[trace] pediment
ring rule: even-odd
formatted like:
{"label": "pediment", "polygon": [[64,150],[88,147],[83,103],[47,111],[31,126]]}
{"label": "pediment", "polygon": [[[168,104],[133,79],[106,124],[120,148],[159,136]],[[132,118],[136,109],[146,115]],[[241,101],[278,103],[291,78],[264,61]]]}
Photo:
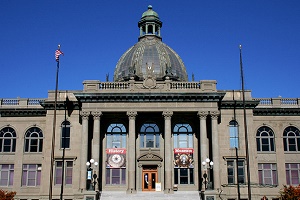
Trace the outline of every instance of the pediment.
{"label": "pediment", "polygon": [[162,157],[154,153],[150,152],[149,152],[145,154],[144,154],[137,158],[138,163],[140,161],[160,161],[160,163],[163,159]]}

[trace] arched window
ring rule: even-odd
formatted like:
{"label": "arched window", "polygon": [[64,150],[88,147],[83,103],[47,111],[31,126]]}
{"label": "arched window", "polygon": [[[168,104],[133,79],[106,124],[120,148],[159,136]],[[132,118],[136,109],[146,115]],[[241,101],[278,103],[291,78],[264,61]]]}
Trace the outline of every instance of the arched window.
{"label": "arched window", "polygon": [[10,127],[6,127],[2,129],[1,128],[0,135],[0,152],[15,152],[16,144],[16,133],[14,129]]}
{"label": "arched window", "polygon": [[113,123],[115,124],[110,124],[107,130],[106,137],[106,158],[107,156],[106,163],[106,184],[109,185],[125,185],[126,183],[126,142],[127,134],[125,126],[123,124]]}
{"label": "arched window", "polygon": [[238,124],[235,120],[233,120],[229,122],[229,126],[230,142],[230,148],[238,148],[239,146],[239,139]]}
{"label": "arched window", "polygon": [[160,133],[159,128],[155,123],[147,123],[143,124],[140,130],[140,148],[159,148]]}
{"label": "arched window", "polygon": [[284,151],[290,151],[294,152],[296,151],[300,151],[300,138],[299,129],[293,126],[286,127],[283,133],[283,139],[284,147]]}
{"label": "arched window", "polygon": [[180,184],[184,185],[189,184],[194,184],[194,167],[193,150],[194,152],[193,145],[193,134],[192,127],[188,124],[185,123],[181,124],[176,124],[173,129],[174,151],[174,184]]}
{"label": "arched window", "polygon": [[60,143],[61,143],[60,147],[63,148],[70,148],[70,130],[71,126],[69,121],[64,121],[61,125],[61,138]]}
{"label": "arched window", "polygon": [[174,144],[174,148],[193,148],[193,136],[192,127],[188,124],[176,124],[174,127],[173,132]]}
{"label": "arched window", "polygon": [[43,134],[41,129],[37,127],[32,127],[27,130],[25,134],[25,152],[42,152],[43,144]]}
{"label": "arched window", "polygon": [[110,125],[107,130],[107,136],[106,134],[107,140],[107,148],[126,148],[126,139],[127,135],[125,126],[122,124],[110,124]]}
{"label": "arched window", "polygon": [[256,139],[257,147],[257,151],[266,151],[271,152],[275,151],[274,148],[274,135],[273,130],[266,126],[262,126],[257,130]]}

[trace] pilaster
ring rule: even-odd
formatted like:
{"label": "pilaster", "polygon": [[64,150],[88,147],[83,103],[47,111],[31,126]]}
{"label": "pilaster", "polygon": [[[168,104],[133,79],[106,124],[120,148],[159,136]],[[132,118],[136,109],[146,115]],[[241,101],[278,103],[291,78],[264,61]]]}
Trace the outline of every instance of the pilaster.
{"label": "pilaster", "polygon": [[165,122],[165,138],[164,142],[165,148],[164,165],[165,163],[165,172],[164,176],[165,180],[165,185],[164,190],[165,188],[165,193],[171,193],[172,191],[172,161],[173,157],[172,150],[171,129],[171,118],[173,114],[173,112],[171,111],[164,111],[163,114]]}
{"label": "pilaster", "polygon": [[135,170],[136,156],[135,158],[136,152],[136,144],[135,137],[136,139],[135,126],[135,121],[137,114],[137,112],[135,111],[128,111],[127,113],[129,120],[129,130],[128,141],[127,145],[128,149],[127,153],[128,157],[128,186],[127,193],[136,193]]}
{"label": "pilaster", "polygon": [[[100,155],[99,156],[100,148],[100,119],[102,115],[102,112],[98,111],[94,111],[90,114],[92,114],[94,122],[93,135],[92,153],[92,156],[91,156],[95,161],[99,163]],[[99,165],[97,165],[97,169],[95,170],[97,175],[98,175],[99,167]]]}
{"label": "pilaster", "polygon": [[90,113],[89,111],[82,111],[80,114],[82,118],[82,126],[81,145],[81,151],[80,170],[80,188],[81,190],[85,190],[86,188],[86,176],[87,174],[86,165],[88,154],[88,120]]}
{"label": "pilaster", "polygon": [[[209,157],[209,150],[208,145],[207,132],[206,121],[208,113],[207,111],[199,111],[198,114],[200,121],[200,152],[201,156],[199,164],[200,163],[203,163],[201,162],[206,160],[205,159]],[[204,174],[206,169],[205,170],[202,166],[202,171],[201,176]],[[202,184],[202,186],[201,190],[204,191],[205,189],[204,184]]]}
{"label": "pilaster", "polygon": [[220,112],[218,111],[212,111],[210,113],[212,121],[212,149],[213,157],[212,159],[214,163],[213,173],[214,181],[213,180],[214,189],[216,189],[220,188],[220,159],[219,152],[218,127],[218,118],[220,114]]}

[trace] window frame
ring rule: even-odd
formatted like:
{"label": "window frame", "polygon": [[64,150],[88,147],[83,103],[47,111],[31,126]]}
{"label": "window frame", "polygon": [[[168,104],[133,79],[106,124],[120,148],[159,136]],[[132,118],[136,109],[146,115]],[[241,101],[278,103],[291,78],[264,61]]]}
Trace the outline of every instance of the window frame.
{"label": "window frame", "polygon": [[[191,125],[187,123],[176,123],[173,129],[173,142],[174,148],[194,148],[194,134]],[[182,145],[185,144],[187,145]]]}
{"label": "window frame", "polygon": [[[61,127],[61,131],[60,144],[60,148],[62,149],[66,148],[64,149],[70,149],[71,133],[71,123],[67,120],[63,122],[62,121]],[[66,126],[65,124],[66,122]]]}
{"label": "window frame", "polygon": [[[275,163],[258,163],[258,171],[259,185],[273,185],[277,186],[278,184],[278,177],[277,164]],[[272,184],[265,183],[268,181],[265,179],[270,179],[271,183]],[[268,167],[269,166],[271,167]]]}
{"label": "window frame", "polygon": [[[106,136],[106,148],[126,148],[127,140],[127,134],[125,126],[121,123],[111,123],[107,129]],[[118,144],[119,142],[119,146]]]}
{"label": "window frame", "polygon": [[266,126],[262,126],[257,130],[256,135],[256,140],[257,148],[257,152],[275,152],[275,136],[274,132],[270,127]]}
{"label": "window frame", "polygon": [[[236,177],[237,176],[236,169],[236,159],[227,159],[227,182],[230,186],[231,185],[237,184]],[[246,184],[246,180],[245,165],[245,160],[243,159],[239,159],[238,162],[238,177],[237,179],[239,184]],[[229,170],[233,171],[231,172],[233,173],[229,175]],[[229,181],[230,177],[232,181]],[[231,164],[229,166],[229,163],[233,163]]]}
{"label": "window frame", "polygon": [[[64,182],[63,182],[65,186],[70,185],[72,185],[73,179],[73,161],[69,160],[65,160],[64,169]],[[61,185],[62,179],[62,172],[63,162],[62,160],[59,160],[55,161],[55,168],[54,181],[54,185]],[[58,164],[61,164],[59,167]],[[66,180],[70,180],[70,182],[68,181]],[[70,172],[70,176],[69,174]]]}
{"label": "window frame", "polygon": [[[40,128],[36,127],[31,127],[26,131],[25,136],[24,152],[27,153],[41,153],[43,148],[43,139],[44,139],[42,130]],[[36,136],[38,137],[33,137],[34,134],[38,135]],[[36,147],[36,151],[34,151],[34,147]]]}
{"label": "window frame", "polygon": [[[139,136],[140,138],[140,148],[160,148],[160,136],[161,134],[158,125],[155,123],[144,123],[141,127]],[[150,141],[151,143],[152,141],[152,145],[148,145]]]}
{"label": "window frame", "polygon": [[[106,134],[106,149],[115,148],[119,148],[126,149],[127,141],[127,136],[128,136],[126,128],[123,123],[112,123],[108,126]],[[105,184],[108,185],[126,185],[126,167],[112,168],[106,166],[105,175]],[[113,145],[118,143],[120,143],[120,145],[116,146]],[[115,182],[116,180],[120,181],[116,184]],[[118,172],[119,174],[117,177],[116,174],[114,174]],[[118,140],[113,140],[117,138],[116,137],[120,139]],[[107,153],[106,156],[108,156]]]}
{"label": "window frame", "polygon": [[[186,185],[193,184],[195,183],[194,176],[194,168],[174,168],[174,184],[181,185]],[[182,171],[183,171],[185,170],[187,171],[186,175],[183,175]],[[185,182],[182,180],[185,178],[187,178],[187,181]]]}
{"label": "window frame", "polygon": [[[106,168],[106,178],[105,176],[106,181],[106,185],[126,185],[126,168]],[[119,173],[118,176],[114,175],[113,176],[114,172],[118,172]],[[116,181],[117,180],[117,178],[119,182],[117,183],[113,181]]]}
{"label": "window frame", "polygon": [[[300,184],[300,163],[287,163],[285,164],[286,170],[286,184],[288,185],[292,185],[296,186]],[[295,181],[296,179],[296,183],[292,183]]]}
{"label": "window frame", "polygon": [[[21,186],[24,187],[33,187],[40,186],[41,184],[41,169],[42,165],[40,164],[23,164],[22,169],[22,179]],[[33,185],[29,184],[30,179],[31,181],[32,179],[34,183]],[[30,174],[33,174],[34,176],[34,178],[30,177],[29,178]]]}
{"label": "window frame", "polygon": [[[6,187],[13,186],[14,174],[14,164],[0,164],[0,186],[2,187]],[[6,182],[6,184],[1,184],[5,182]],[[7,168],[5,167],[4,169],[4,166],[7,166]]]}
{"label": "window frame", "polygon": [[239,148],[239,126],[237,121],[235,120],[231,120],[229,123],[229,142],[230,148]]}
{"label": "window frame", "polygon": [[[299,129],[293,126],[288,126],[290,127],[286,127],[283,132],[283,139],[284,151],[287,152],[300,152],[300,136]],[[291,144],[292,140],[294,143],[295,144]],[[292,147],[294,147],[294,150],[292,150]],[[289,134],[293,134],[294,135],[289,135]]]}
{"label": "window frame", "polygon": [[[14,129],[10,127],[5,127],[0,130],[0,153],[14,153],[16,149],[16,133]],[[10,144],[5,144],[8,142]],[[9,149],[8,151],[6,150],[7,148]]]}

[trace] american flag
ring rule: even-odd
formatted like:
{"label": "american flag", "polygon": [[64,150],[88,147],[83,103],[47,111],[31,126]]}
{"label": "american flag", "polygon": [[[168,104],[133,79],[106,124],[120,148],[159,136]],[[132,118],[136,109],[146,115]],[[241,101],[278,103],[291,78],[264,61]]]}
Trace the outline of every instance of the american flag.
{"label": "american flag", "polygon": [[57,62],[59,61],[59,57],[62,53],[63,56],[65,54],[59,49],[58,48],[55,52],[55,58]]}

